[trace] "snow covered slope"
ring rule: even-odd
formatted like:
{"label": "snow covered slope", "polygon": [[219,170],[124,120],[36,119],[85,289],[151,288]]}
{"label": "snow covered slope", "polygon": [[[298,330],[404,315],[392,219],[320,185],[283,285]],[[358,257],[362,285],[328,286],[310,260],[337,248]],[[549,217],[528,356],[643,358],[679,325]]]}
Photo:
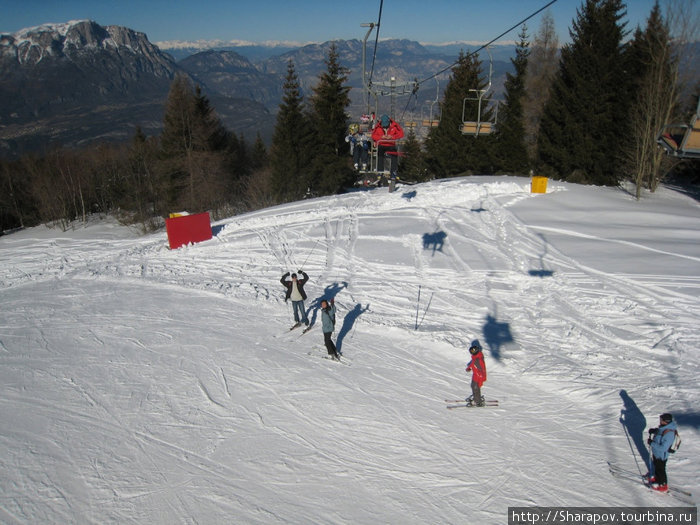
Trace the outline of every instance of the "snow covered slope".
{"label": "snow covered slope", "polygon": [[[384,189],[305,201],[238,216],[215,224],[213,240],[170,252],[164,233],[140,237],[107,221],[68,232],[36,228],[0,237],[0,523],[506,523],[508,506],[668,506],[681,502],[608,474],[608,460],[632,471],[646,473],[646,430],[666,411],[676,415],[684,446],[668,463],[670,482],[697,494],[700,414],[700,207],[695,200],[665,187],[639,202],[622,190],[550,182],[549,194],[529,194],[529,180],[509,177],[471,177],[403,187],[390,194]],[[445,400],[468,396],[467,348],[474,339],[483,344],[489,375],[483,393],[500,401],[500,408],[445,410]],[[307,335],[288,330],[293,315],[278,281],[284,272],[304,269],[309,275],[307,309],[317,324]],[[318,304],[321,298],[335,297],[339,318],[334,335],[349,367],[324,359]]]}

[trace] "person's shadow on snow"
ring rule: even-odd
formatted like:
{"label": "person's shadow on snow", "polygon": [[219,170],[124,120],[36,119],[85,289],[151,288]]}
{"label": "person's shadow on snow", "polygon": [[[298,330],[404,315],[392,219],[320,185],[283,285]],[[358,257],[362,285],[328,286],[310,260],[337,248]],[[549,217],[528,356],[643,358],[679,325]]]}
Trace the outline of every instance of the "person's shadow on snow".
{"label": "person's shadow on snow", "polygon": [[339,330],[336,342],[336,348],[342,352],[342,347],[344,338],[351,330],[356,319],[365,312],[369,310],[369,303],[364,309],[359,302],[355,307],[344,316],[343,324],[340,330]]}
{"label": "person's shadow on snow", "polygon": [[324,290],[324,296],[315,298],[310,304],[307,309],[307,316],[310,321],[310,325],[313,326],[316,322],[321,305],[321,301],[324,300],[330,301],[331,299],[335,299],[336,296],[342,289],[347,288],[348,284],[346,281],[341,283],[334,283],[328,286]]}
{"label": "person's shadow on snow", "polygon": [[645,465],[649,464],[650,457],[646,444],[644,434],[647,425],[645,417],[634,401],[623,388],[620,392],[620,396],[623,401],[623,407],[620,414],[620,422],[625,430],[627,435],[630,447],[634,453],[635,447]]}

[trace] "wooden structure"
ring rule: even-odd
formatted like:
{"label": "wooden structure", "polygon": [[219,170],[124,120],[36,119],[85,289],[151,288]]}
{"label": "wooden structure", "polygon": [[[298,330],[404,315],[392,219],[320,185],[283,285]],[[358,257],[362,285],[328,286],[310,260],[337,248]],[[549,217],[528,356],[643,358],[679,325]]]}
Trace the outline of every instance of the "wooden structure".
{"label": "wooden structure", "polygon": [[657,143],[664,148],[669,155],[680,158],[700,158],[700,100],[695,114],[688,125],[684,124],[673,124],[664,126],[657,138]]}

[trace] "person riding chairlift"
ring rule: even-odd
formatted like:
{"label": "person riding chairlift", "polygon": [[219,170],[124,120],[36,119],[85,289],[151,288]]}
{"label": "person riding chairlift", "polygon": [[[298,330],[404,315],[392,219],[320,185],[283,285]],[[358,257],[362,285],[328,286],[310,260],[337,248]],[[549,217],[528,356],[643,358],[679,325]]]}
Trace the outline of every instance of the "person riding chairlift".
{"label": "person riding chairlift", "polygon": [[377,147],[377,172],[384,172],[384,158],[388,153],[391,158],[390,165],[391,178],[395,178],[397,174],[398,160],[396,141],[404,137],[404,132],[400,125],[384,113],[381,117],[374,128],[372,134],[372,139],[375,143]]}

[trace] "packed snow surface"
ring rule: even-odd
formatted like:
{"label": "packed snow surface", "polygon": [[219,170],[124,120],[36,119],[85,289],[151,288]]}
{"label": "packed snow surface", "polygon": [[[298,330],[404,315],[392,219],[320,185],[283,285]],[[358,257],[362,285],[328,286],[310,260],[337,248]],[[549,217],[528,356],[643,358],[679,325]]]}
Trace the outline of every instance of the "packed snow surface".
{"label": "packed snow surface", "polygon": [[[611,477],[608,462],[645,474],[647,428],[657,426],[660,412],[675,415],[684,444],[668,463],[670,483],[696,495],[700,490],[698,473],[700,410],[700,207],[694,198],[668,186],[637,201],[625,190],[550,182],[547,194],[530,194],[529,180],[515,177],[470,177],[307,200],[214,222],[212,240],[170,251],[165,232],[143,236],[106,218],[66,231],[40,227],[0,236],[0,523],[396,523],[506,523],[508,506],[683,506],[673,495],[653,493],[639,483]],[[489,377],[482,391],[500,407],[446,410],[445,400],[469,396],[468,346],[477,339],[483,345]],[[314,327],[305,335],[288,329],[294,321],[279,280],[284,272],[307,271],[307,308]],[[346,365],[325,359],[318,307],[321,298],[335,298],[339,314],[334,335]]]}

